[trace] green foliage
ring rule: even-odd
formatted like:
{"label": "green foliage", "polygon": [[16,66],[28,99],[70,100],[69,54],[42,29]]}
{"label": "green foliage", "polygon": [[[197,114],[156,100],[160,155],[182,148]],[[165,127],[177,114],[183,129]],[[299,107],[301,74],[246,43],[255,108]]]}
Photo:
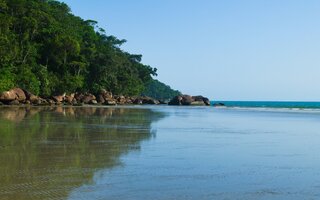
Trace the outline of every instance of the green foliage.
{"label": "green foliage", "polygon": [[25,66],[22,66],[22,68],[18,70],[18,74],[16,74],[16,82],[18,87],[23,88],[37,95],[40,93],[40,82],[37,78],[35,74],[29,68]]}
{"label": "green foliage", "polygon": [[167,100],[173,98],[174,96],[181,95],[181,92],[176,90],[171,89],[170,86],[166,85],[163,83],[157,80],[154,80],[154,79],[148,82],[147,83],[145,89],[142,94],[153,98]]}
{"label": "green foliage", "polygon": [[103,88],[109,90],[114,93],[126,95],[138,95],[142,93],[147,83],[152,80],[152,76],[156,76],[156,69],[141,63],[142,56],[133,54],[124,51],[119,47],[127,41],[119,39],[114,36],[106,34],[105,30],[97,26],[97,22],[90,20],[86,21],[72,14],[69,7],[64,3],[53,0],[0,0],[0,68],[2,73],[0,75],[0,90],[5,90],[15,86],[22,88],[43,96],[47,96],[58,93],[81,91],[96,92]]}
{"label": "green foliage", "polygon": [[15,85],[14,75],[11,71],[10,68],[3,68],[1,69],[0,70],[0,92],[6,91],[14,87]]}

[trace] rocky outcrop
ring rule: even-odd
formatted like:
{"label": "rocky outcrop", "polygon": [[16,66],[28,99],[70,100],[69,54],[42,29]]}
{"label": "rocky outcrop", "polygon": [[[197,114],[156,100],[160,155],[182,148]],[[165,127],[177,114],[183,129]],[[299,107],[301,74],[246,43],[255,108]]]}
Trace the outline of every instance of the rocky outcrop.
{"label": "rocky outcrop", "polygon": [[213,106],[216,107],[224,107],[225,105],[226,104],[222,103],[218,102],[220,103],[214,103]]}
{"label": "rocky outcrop", "polygon": [[116,100],[111,99],[107,99],[106,101],[105,99],[104,105],[114,106],[118,104],[117,103]]}
{"label": "rocky outcrop", "polygon": [[14,93],[11,91],[7,91],[0,94],[0,101],[4,102],[8,102],[12,101],[16,99],[16,97],[15,93]]}
{"label": "rocky outcrop", "polygon": [[81,100],[81,102],[82,102],[86,104],[94,104],[92,103],[97,101],[95,101],[96,99],[96,98],[93,94],[89,94],[87,92]]}
{"label": "rocky outcrop", "polygon": [[180,96],[176,96],[167,104],[172,105],[182,105],[189,106],[187,105],[196,106],[210,106],[210,100],[207,98],[202,96],[198,96],[182,95],[178,95]]}
{"label": "rocky outcrop", "polygon": [[68,105],[72,105],[77,103],[74,97],[75,95],[76,94],[72,94],[70,95],[66,95],[64,98],[64,102],[68,104]]}
{"label": "rocky outcrop", "polygon": [[53,96],[52,99],[58,104],[60,104],[64,102],[65,96],[66,95],[60,95],[56,96]]}
{"label": "rocky outcrop", "polygon": [[137,105],[141,105],[145,104],[150,105],[156,105],[160,104],[160,101],[152,98],[151,97],[143,96],[141,97],[134,97],[132,100],[133,104]]}
{"label": "rocky outcrop", "polygon": [[16,100],[20,102],[22,102],[26,100],[26,96],[23,90],[19,88],[14,88],[12,91],[14,92],[16,96]]}
{"label": "rocky outcrop", "polygon": [[[168,102],[160,101],[156,99],[146,96],[132,96],[132,97],[121,95],[113,95],[112,93],[105,90],[101,90],[98,94],[84,93],[64,94],[60,95],[56,95],[49,98],[43,98],[35,95],[28,91],[19,88],[15,88],[5,92],[0,93],[0,105],[18,105],[22,104],[27,105],[62,105],[81,106],[85,104],[94,105],[106,105],[110,106],[121,105],[149,105],[168,104]],[[210,102],[208,98],[201,96],[180,95],[173,98],[169,103],[169,105],[210,105]]]}
{"label": "rocky outcrop", "polygon": [[17,100],[15,101],[17,102],[22,102],[26,100],[26,96],[23,90],[19,88],[14,88],[14,89],[7,91],[1,93],[0,96],[0,101],[9,103],[9,102]]}

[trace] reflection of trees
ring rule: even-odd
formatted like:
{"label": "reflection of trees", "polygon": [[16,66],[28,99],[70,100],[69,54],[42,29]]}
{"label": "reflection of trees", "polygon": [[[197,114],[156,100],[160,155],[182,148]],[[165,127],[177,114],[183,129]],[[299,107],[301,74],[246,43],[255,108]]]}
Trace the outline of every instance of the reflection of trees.
{"label": "reflection of trees", "polygon": [[43,108],[38,107],[34,108],[1,108],[0,113],[0,199],[64,199],[72,189],[90,181],[95,171],[102,168],[110,168],[119,164],[119,159],[120,155],[134,149],[139,149],[139,143],[143,140],[150,138],[151,134],[151,123],[156,120],[160,119],[163,115],[147,109],[104,108],[92,107],[81,107],[77,108],[69,107]]}

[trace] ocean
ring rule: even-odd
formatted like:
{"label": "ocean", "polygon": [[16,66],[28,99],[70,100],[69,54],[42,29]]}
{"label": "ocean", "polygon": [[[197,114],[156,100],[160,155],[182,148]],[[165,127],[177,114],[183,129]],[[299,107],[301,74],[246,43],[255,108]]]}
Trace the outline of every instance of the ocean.
{"label": "ocean", "polygon": [[[313,111],[306,109],[296,109],[297,103],[274,108],[278,103],[226,103],[232,107],[179,106],[83,107],[0,107],[0,199],[9,200],[54,200],[98,200],[102,199],[123,200],[139,200],[143,199],[162,200],[223,200],[227,199],[252,200],[287,200],[320,199],[320,138],[319,125],[320,115],[313,104]],[[307,104],[299,102],[298,107]]]}
{"label": "ocean", "polygon": [[266,108],[273,109],[277,109],[302,110],[306,109],[310,110],[315,109],[319,109],[320,111],[320,102],[306,102],[286,101],[212,101],[211,104],[213,105],[218,103],[222,103],[225,107],[230,108],[259,108],[268,109]]}

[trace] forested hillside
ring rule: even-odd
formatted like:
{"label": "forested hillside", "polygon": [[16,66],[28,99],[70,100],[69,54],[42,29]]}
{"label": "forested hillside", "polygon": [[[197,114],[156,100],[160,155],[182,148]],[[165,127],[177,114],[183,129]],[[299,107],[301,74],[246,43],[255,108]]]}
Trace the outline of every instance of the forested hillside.
{"label": "forested hillside", "polygon": [[157,99],[166,100],[173,98],[174,96],[181,95],[181,92],[176,90],[171,89],[171,87],[157,80],[154,80],[154,79],[150,81],[147,83],[144,92],[143,90],[143,95],[152,97]]}
{"label": "forested hillside", "polygon": [[96,21],[90,20],[84,20],[72,14],[69,7],[65,4],[54,0],[0,0],[0,92],[15,87],[20,87],[38,95],[47,96],[64,93],[79,92],[95,92],[101,89],[106,89],[116,94],[131,95],[140,95],[156,74],[157,69],[141,63],[142,56],[128,53],[119,47],[126,41],[107,34],[103,29],[98,27]]}

